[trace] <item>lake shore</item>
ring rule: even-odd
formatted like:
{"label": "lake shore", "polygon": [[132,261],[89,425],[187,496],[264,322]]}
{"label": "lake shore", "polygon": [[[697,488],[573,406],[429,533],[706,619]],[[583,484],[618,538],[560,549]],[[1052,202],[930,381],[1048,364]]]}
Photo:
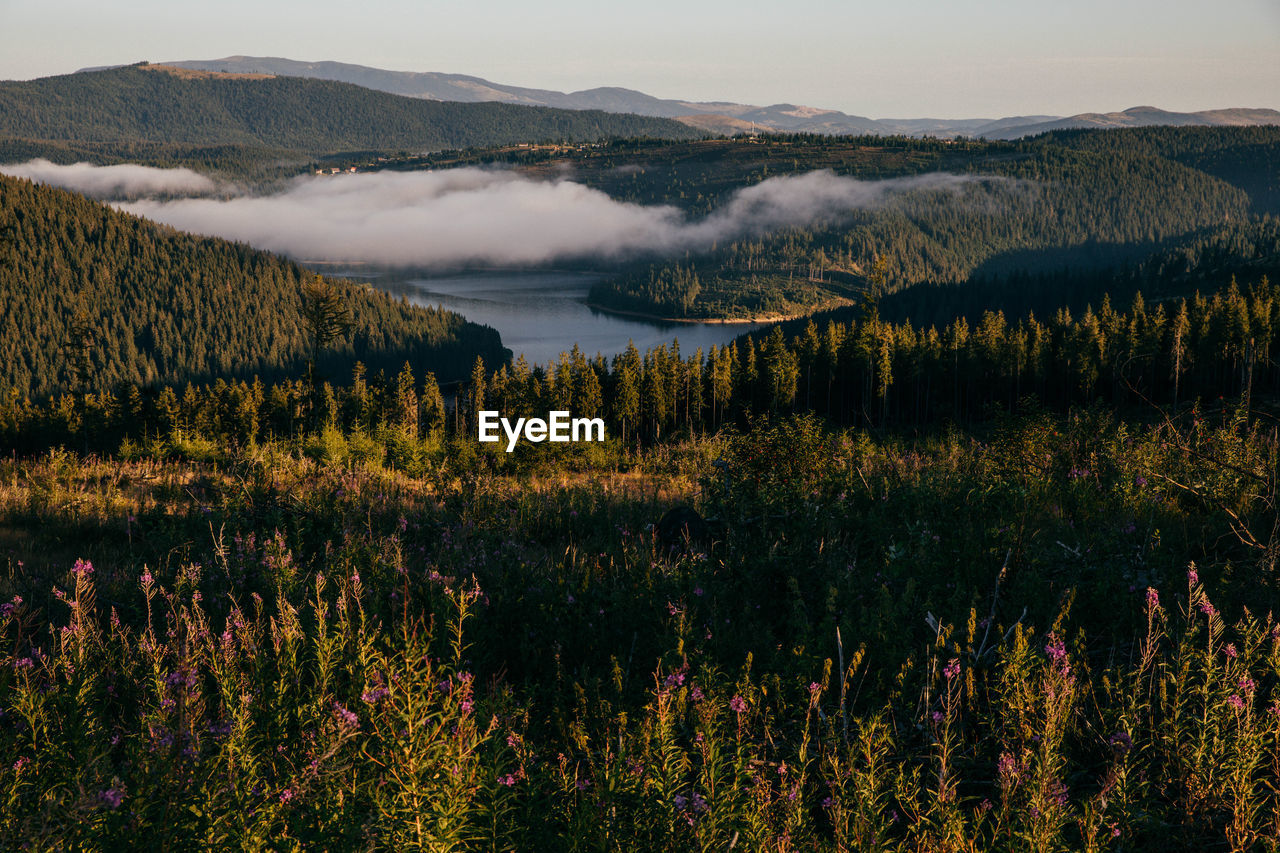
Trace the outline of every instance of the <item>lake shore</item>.
{"label": "lake shore", "polygon": [[721,318],[709,317],[680,318],[670,317],[652,313],[614,308],[588,300],[584,302],[588,307],[603,313],[637,318],[653,322],[680,324],[751,325],[770,324],[809,317],[819,312],[854,304],[853,300],[842,299],[823,303],[803,312],[785,313],[772,312],[748,317],[725,317]]}

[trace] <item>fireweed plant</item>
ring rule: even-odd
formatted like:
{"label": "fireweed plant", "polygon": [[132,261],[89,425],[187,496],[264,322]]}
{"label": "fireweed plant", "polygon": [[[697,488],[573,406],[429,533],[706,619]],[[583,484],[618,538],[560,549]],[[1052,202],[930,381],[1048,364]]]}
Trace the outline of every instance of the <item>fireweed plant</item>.
{"label": "fireweed plant", "polygon": [[[0,842],[6,849],[797,850],[1275,850],[1280,833],[1280,630],[1274,618],[1277,436],[1265,420],[1231,413],[1133,424],[1087,409],[1061,418],[1031,412],[976,433],[906,437],[827,429],[811,418],[789,418],[641,450],[611,444],[565,466],[562,453],[522,447],[511,458],[439,444],[390,452],[376,435],[327,432],[227,449],[183,436],[109,459],[57,451],[0,462],[0,540],[7,565],[0,611]],[[654,529],[664,510],[686,501],[708,518],[708,534],[673,544]]]}

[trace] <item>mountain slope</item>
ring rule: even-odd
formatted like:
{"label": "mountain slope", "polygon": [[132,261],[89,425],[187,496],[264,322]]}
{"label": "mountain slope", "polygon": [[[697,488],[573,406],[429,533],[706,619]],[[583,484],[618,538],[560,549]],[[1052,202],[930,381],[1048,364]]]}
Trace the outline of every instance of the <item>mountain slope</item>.
{"label": "mountain slope", "polygon": [[[6,309],[0,316],[0,389],[38,396],[75,386],[67,347],[77,335],[77,315],[88,328],[86,380],[98,389],[131,384],[173,383],[217,377],[298,375],[308,355],[308,334],[301,313],[301,283],[310,276],[295,264],[240,244],[188,235],[115,210],[71,193],[0,175],[0,233],[8,231],[13,245],[0,249],[0,289]],[[463,376],[479,354],[490,364],[510,358],[494,331],[442,310],[420,308],[348,282],[335,282],[353,313],[354,325],[349,344],[332,348],[318,365],[321,373],[345,379],[357,357],[374,370],[397,371],[407,358],[419,374],[432,369],[443,379]]]}
{"label": "mountain slope", "polygon": [[776,131],[837,134],[966,136],[1011,139],[1052,130],[1080,127],[1116,127],[1157,125],[1251,125],[1280,124],[1280,113],[1267,109],[1235,109],[1182,113],[1169,112],[1150,107],[1135,107],[1120,113],[1088,113],[1064,118],[1046,115],[961,119],[874,119],[833,110],[785,104],[768,106],[664,99],[626,88],[602,87],[569,93],[501,84],[471,76],[430,72],[398,72],[339,62],[303,62],[277,57],[234,56],[211,60],[183,60],[167,64],[198,70],[273,74],[342,81],[411,97],[445,101],[472,102],[491,101],[574,109],[594,109],[682,119],[686,125],[714,132]]}
{"label": "mountain slope", "polygon": [[392,95],[345,83],[297,78],[230,75],[184,75],[162,66],[131,66],[107,70],[0,84],[0,137],[127,143],[156,139],[171,143],[207,145],[247,145],[286,149],[315,155],[340,151],[421,151],[545,140],[593,141],[612,136],[693,137],[698,133],[676,122],[659,118],[490,103],[431,102]]}
{"label": "mountain slope", "polygon": [[985,129],[984,134],[990,138],[1013,139],[1053,131],[1073,129],[1104,129],[1161,126],[1177,127],[1198,126],[1241,126],[1280,125],[1280,112],[1269,109],[1239,108],[1211,110],[1189,113],[1171,112],[1151,106],[1136,106],[1120,112],[1102,113],[1084,113],[1064,118],[1024,124],[995,124]]}
{"label": "mountain slope", "polygon": [[333,61],[305,62],[276,57],[233,56],[220,59],[174,61],[165,64],[189,69],[243,73],[261,73],[345,82],[399,95],[429,100],[467,102],[497,102],[568,109],[594,109],[660,117],[673,117],[696,114],[700,110],[680,102],[656,98],[634,90],[615,87],[603,87],[570,93],[500,84],[472,76],[434,72],[399,72]]}

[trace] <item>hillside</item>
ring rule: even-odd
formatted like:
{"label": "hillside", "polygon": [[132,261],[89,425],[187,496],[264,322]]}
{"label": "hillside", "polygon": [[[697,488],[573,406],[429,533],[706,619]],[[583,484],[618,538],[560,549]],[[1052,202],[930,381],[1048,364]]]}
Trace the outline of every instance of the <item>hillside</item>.
{"label": "hillside", "polygon": [[682,119],[685,124],[715,133],[761,131],[853,135],[959,136],[1013,139],[1057,129],[1081,127],[1123,127],[1157,125],[1280,125],[1280,113],[1269,109],[1222,109],[1183,114],[1145,106],[1114,113],[1088,113],[1067,117],[1044,115],[948,119],[920,118],[869,118],[834,110],[785,103],[766,106],[660,98],[636,90],[613,86],[566,92],[509,85],[472,76],[435,72],[403,72],[330,61],[306,62],[277,57],[228,56],[220,59],[175,61],[167,64],[196,70],[292,76],[341,81],[410,97],[456,102],[499,102],[571,109],[594,109]]}
{"label": "hillside", "polygon": [[473,104],[434,102],[396,96],[344,83],[296,78],[214,74],[199,76],[178,73],[154,65],[129,67],[0,84],[0,139],[132,146],[155,140],[178,146],[245,146],[283,150],[310,157],[336,152],[421,151],[546,140],[591,141],[614,136],[646,136],[679,139],[693,138],[701,134],[677,122],[658,118],[491,103]]}
{"label": "hillside", "polygon": [[[883,265],[877,286],[889,293],[924,283],[950,283],[1072,271],[1078,275],[1136,262],[1208,228],[1245,221],[1253,214],[1275,213],[1274,147],[1280,140],[1280,130],[1269,128],[1155,128],[1109,142],[1111,132],[1078,132],[1070,139],[951,144],[927,140],[851,138],[770,137],[748,145],[717,141],[638,147],[626,155],[612,148],[573,157],[579,179],[626,201],[675,204],[700,217],[720,208],[736,189],[772,178],[802,175],[820,169],[863,180],[882,180],[940,171],[982,180],[957,193],[902,192],[876,207],[853,209],[834,220],[718,244],[714,249],[668,264],[647,262],[596,288],[592,300],[601,306],[674,318],[757,317],[853,297],[871,282],[878,258]],[[1061,293],[1046,297],[1054,305],[1069,300]],[[623,173],[615,168],[625,161],[636,167]]]}
{"label": "hillside", "polygon": [[990,138],[1014,139],[1052,131],[1076,129],[1111,129],[1162,126],[1166,127],[1221,126],[1231,127],[1280,125],[1280,113],[1272,109],[1238,108],[1209,110],[1188,113],[1169,111],[1151,106],[1137,106],[1122,111],[1105,113],[1084,113],[1068,117],[1034,122],[998,122],[981,130],[980,134]]}
{"label": "hillside", "polygon": [[[0,253],[0,288],[6,308],[0,321],[0,389],[37,396],[76,386],[72,352],[88,353],[82,381],[100,389],[124,383],[148,385],[227,377],[277,377],[301,375],[310,349],[301,310],[301,282],[310,275],[296,265],[243,245],[186,235],[115,210],[70,193],[0,176],[0,225],[12,244]],[[352,283],[336,282],[354,316],[349,344],[333,347],[319,363],[319,373],[345,382],[357,358],[374,370],[398,371],[406,360],[445,379],[461,377],[479,355],[492,364],[509,358],[494,330],[468,323],[456,314],[414,307]]]}

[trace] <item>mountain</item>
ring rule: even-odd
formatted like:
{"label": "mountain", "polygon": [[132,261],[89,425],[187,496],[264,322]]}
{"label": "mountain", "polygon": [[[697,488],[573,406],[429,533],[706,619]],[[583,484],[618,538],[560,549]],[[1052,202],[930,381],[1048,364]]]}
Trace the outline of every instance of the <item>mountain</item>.
{"label": "mountain", "polygon": [[989,138],[1014,139],[1053,131],[1071,129],[1103,129],[1158,126],[1243,126],[1280,125],[1280,112],[1271,109],[1239,108],[1212,110],[1189,113],[1171,112],[1151,106],[1136,106],[1120,112],[1102,113],[1084,113],[1064,118],[1055,118],[1036,122],[1018,123],[1000,122],[983,129],[981,134]]}
{"label": "mountain", "polygon": [[699,134],[685,125],[663,118],[496,103],[433,102],[390,94],[343,82],[253,74],[196,73],[188,69],[146,64],[32,80],[0,82],[0,138],[132,144],[148,140],[163,140],[166,144],[243,145],[287,150],[315,156],[342,151],[423,151],[551,140],[586,142],[612,137],[692,138]]}
{"label": "mountain", "polygon": [[[0,389],[37,396],[78,387],[71,366],[79,353],[86,360],[81,380],[103,390],[123,383],[143,385],[253,376],[272,378],[301,375],[309,353],[309,333],[301,311],[301,283],[312,276],[291,262],[241,244],[184,234],[67,192],[0,175],[0,234],[10,246],[0,245],[0,289],[6,309],[0,316]],[[331,280],[352,313],[352,331],[345,346],[331,346],[318,362],[319,373],[346,381],[355,360],[393,375],[409,359],[418,375],[433,370],[442,380],[464,377],[478,355],[494,365],[510,358],[496,332],[439,309],[420,308],[351,282]]]}
{"label": "mountain", "polygon": [[399,72],[333,61],[305,62],[275,57],[234,56],[213,60],[189,60],[168,62],[164,65],[204,71],[263,74],[345,82],[376,90],[419,99],[470,103],[491,102],[581,110],[591,109],[656,117],[673,117],[696,114],[698,109],[631,90],[615,87],[604,87],[572,93],[499,84],[473,76],[432,72]]}
{"label": "mountain", "polygon": [[1280,125],[1280,113],[1269,109],[1233,109],[1183,113],[1170,112],[1151,107],[1136,107],[1121,113],[1087,113],[1069,117],[1045,115],[963,119],[871,119],[834,110],[788,104],[760,106],[721,102],[702,102],[658,98],[638,91],[619,87],[602,87],[568,93],[496,83],[478,77],[432,72],[398,72],[339,62],[304,62],[275,57],[230,56],[221,59],[176,61],[165,64],[197,70],[304,77],[345,82],[396,94],[430,100],[468,102],[500,102],[577,110],[590,109],[676,119],[691,127],[715,133],[765,131],[863,135],[960,136],[1012,139],[1053,130],[1084,127],[1127,127],[1157,125]]}

